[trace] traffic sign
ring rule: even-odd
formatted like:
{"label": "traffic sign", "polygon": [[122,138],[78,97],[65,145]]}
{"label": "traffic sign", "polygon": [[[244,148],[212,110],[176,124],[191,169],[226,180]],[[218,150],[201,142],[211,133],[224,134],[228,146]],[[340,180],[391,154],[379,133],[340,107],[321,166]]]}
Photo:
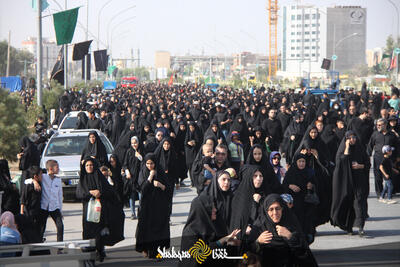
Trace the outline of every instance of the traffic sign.
{"label": "traffic sign", "polygon": [[395,48],[394,51],[394,53],[399,54],[400,54],[400,48]]}
{"label": "traffic sign", "polygon": [[333,61],[337,60],[337,55],[332,55],[332,60],[335,60]]}

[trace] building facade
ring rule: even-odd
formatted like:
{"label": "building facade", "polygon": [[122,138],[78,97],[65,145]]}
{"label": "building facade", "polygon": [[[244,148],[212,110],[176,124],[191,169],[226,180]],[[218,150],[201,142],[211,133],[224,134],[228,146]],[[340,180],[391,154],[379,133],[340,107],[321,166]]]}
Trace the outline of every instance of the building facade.
{"label": "building facade", "polygon": [[[330,68],[342,72],[360,64],[365,64],[366,32],[366,9],[359,7],[344,7],[338,6],[333,8],[317,7],[310,5],[289,5],[283,7],[282,11],[283,25],[281,52],[282,57],[281,68],[277,75],[289,77],[324,77],[328,71],[321,69],[323,59],[327,58],[332,60]],[[336,62],[331,59],[333,55],[336,55]]]}

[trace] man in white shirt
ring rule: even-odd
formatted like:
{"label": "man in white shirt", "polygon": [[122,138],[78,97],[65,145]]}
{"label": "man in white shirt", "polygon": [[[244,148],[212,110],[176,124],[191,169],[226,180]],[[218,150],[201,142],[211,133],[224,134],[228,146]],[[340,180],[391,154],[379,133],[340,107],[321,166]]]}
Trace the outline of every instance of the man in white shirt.
{"label": "man in white shirt", "polygon": [[46,163],[47,174],[43,174],[42,183],[41,210],[41,225],[42,227],[41,236],[43,236],[45,232],[47,220],[48,216],[50,215],[56,225],[57,231],[57,241],[63,241],[64,227],[63,223],[62,208],[63,195],[61,179],[55,176],[59,171],[59,166],[56,160],[48,160]]}

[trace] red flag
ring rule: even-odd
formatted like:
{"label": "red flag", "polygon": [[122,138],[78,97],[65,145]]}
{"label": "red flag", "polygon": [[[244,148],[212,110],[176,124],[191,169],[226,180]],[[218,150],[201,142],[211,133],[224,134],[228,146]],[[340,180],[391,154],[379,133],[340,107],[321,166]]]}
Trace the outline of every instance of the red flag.
{"label": "red flag", "polygon": [[168,83],[168,86],[171,86],[173,84],[174,78],[174,74],[172,74]]}
{"label": "red flag", "polygon": [[391,62],[389,69],[390,70],[395,69],[397,66],[397,59],[398,55],[393,51]]}

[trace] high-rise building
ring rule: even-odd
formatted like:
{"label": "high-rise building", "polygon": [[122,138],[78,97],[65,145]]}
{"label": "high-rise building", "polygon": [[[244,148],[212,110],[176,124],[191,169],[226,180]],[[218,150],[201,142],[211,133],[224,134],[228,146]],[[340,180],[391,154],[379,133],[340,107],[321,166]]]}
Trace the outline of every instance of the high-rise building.
{"label": "high-rise building", "polygon": [[290,77],[321,77],[326,75],[326,71],[320,68],[324,58],[332,59],[332,57],[335,53],[336,62],[331,64],[331,70],[335,69],[340,72],[350,69],[355,66],[361,64],[365,64],[366,22],[365,17],[366,9],[359,7],[336,7],[332,8],[318,7],[310,5],[289,5],[283,7],[282,11],[283,25],[281,52],[282,57],[281,70],[278,75]]}
{"label": "high-rise building", "polygon": [[[43,72],[46,76],[49,72],[51,72],[54,65],[57,59],[61,46],[57,46],[56,41],[53,39],[43,38],[42,41],[43,46],[42,49],[42,58],[43,62],[42,69],[43,67]],[[22,49],[26,50],[33,54],[35,58],[35,62],[36,61],[37,41],[36,43],[37,38],[35,37],[28,37],[28,39],[22,42]]]}

